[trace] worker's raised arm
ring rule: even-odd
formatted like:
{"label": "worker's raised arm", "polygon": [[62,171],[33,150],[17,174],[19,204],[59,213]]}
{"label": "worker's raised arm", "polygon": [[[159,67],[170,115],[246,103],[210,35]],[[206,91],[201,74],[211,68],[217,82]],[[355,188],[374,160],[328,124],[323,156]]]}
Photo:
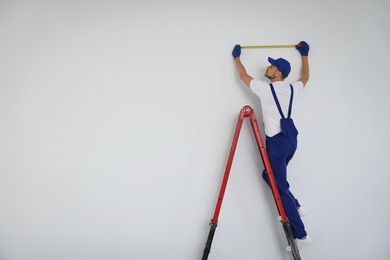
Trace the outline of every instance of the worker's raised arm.
{"label": "worker's raised arm", "polygon": [[308,58],[309,46],[305,41],[301,41],[297,46],[296,44],[296,48],[300,53],[302,57],[301,59],[302,59],[301,75],[299,79],[303,84],[305,86],[309,79],[309,65]]}
{"label": "worker's raised arm", "polygon": [[237,71],[241,80],[246,84],[246,86],[250,87],[250,83],[253,78],[249,75],[248,76],[247,72],[240,59],[241,51],[241,47],[240,45],[236,45],[233,50],[232,55],[233,55],[236,66]]}

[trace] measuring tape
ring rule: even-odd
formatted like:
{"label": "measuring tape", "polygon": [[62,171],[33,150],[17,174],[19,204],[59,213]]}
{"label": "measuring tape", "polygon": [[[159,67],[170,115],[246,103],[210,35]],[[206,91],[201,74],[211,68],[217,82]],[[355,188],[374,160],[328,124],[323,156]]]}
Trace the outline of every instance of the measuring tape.
{"label": "measuring tape", "polygon": [[[251,49],[268,48],[295,48],[296,45],[263,45],[261,46],[241,46],[242,49]],[[300,47],[299,45],[298,47]]]}

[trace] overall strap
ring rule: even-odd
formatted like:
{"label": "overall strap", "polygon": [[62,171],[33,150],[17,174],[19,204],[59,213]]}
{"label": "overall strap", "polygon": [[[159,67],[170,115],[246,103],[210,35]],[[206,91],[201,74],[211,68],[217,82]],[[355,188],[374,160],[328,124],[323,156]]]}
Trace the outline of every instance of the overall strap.
{"label": "overall strap", "polygon": [[290,84],[291,93],[289,106],[288,117],[289,118],[291,118],[292,106],[294,94],[294,91],[292,85]]}
{"label": "overall strap", "polygon": [[[270,87],[272,92],[273,97],[277,106],[279,112],[282,118],[285,119],[285,117],[282,111],[280,104],[276,95],[275,90],[272,84],[273,83],[270,83]],[[292,117],[291,116],[292,109],[292,105],[293,97],[294,93],[292,85],[290,84],[291,93],[289,107],[288,114],[288,118]]]}

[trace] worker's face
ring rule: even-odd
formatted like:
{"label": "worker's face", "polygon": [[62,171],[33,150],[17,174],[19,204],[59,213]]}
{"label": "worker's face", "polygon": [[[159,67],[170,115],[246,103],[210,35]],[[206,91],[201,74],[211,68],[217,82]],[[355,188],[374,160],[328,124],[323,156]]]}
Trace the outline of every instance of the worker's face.
{"label": "worker's face", "polygon": [[279,70],[275,66],[271,65],[269,66],[268,66],[265,73],[265,77],[266,77],[271,80],[275,79],[278,75]]}

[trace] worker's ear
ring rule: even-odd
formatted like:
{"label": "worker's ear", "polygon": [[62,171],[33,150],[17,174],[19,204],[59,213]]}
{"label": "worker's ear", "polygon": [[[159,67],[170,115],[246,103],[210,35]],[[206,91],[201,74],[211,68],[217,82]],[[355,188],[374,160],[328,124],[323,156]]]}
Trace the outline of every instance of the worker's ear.
{"label": "worker's ear", "polygon": [[283,78],[283,77],[282,73],[278,70],[277,69],[276,76],[279,77]]}

